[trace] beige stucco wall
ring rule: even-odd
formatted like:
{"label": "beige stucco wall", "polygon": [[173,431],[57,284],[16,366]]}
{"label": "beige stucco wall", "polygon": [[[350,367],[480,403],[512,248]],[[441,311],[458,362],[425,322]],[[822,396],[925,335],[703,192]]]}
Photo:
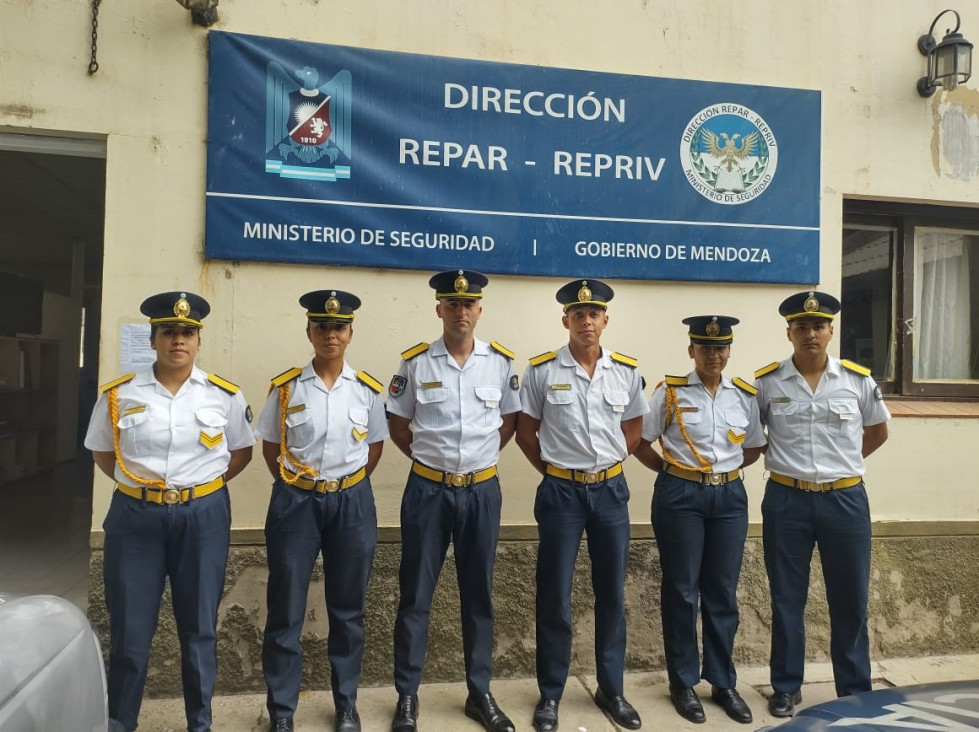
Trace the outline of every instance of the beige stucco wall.
{"label": "beige stucco wall", "polygon": [[[968,87],[924,101],[913,88],[925,65],[914,42],[944,5],[932,0],[837,0],[814,3],[760,1],[750,7],[699,0],[618,0],[609,3],[563,0],[404,3],[399,0],[286,1],[222,0],[217,29],[389,50],[635,74],[816,89],[822,91],[823,123],[822,210],[821,288],[839,292],[841,199],[850,195],[972,205],[979,204],[979,93]],[[0,130],[107,138],[105,253],[101,366],[102,381],[118,374],[120,324],[139,321],[138,304],[148,293],[175,288],[195,289],[212,302],[199,364],[240,384],[257,412],[271,376],[310,357],[296,298],[305,290],[330,286],[354,291],[364,299],[348,360],[386,382],[398,364],[398,351],[439,334],[427,273],[203,260],[206,105],[206,35],[173,0],[103,1],[99,16],[99,73],[88,77],[91,8],[88,0],[0,0]],[[716,309],[743,318],[728,373],[744,375],[789,353],[775,305],[797,287],[619,281],[604,344],[638,357],[649,382],[688,369],[681,317]],[[960,477],[956,451],[979,438],[979,420],[895,420],[892,440],[869,463],[874,517],[889,520],[958,520],[978,517],[979,497]],[[543,278],[493,277],[478,334],[514,349],[522,360],[566,341],[552,293],[563,281]],[[503,454],[506,524],[530,523],[535,476],[512,444]],[[233,486],[235,527],[261,526],[270,482],[258,457]],[[395,524],[407,461],[390,444],[374,479],[381,523]],[[633,493],[633,520],[647,522],[652,476],[632,461],[628,467]],[[92,527],[99,528],[112,486],[98,478]],[[753,520],[759,520],[761,468],[749,471]],[[979,14],[963,8],[965,36],[979,34]]]}

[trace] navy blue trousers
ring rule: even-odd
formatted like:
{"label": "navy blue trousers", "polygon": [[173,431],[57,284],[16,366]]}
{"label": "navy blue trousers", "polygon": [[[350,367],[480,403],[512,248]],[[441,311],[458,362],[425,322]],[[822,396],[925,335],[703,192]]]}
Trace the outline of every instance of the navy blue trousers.
{"label": "navy blue trousers", "polygon": [[[748,526],[747,497],[741,478],[719,486],[705,485],[660,472],[655,483],[651,515],[662,569],[661,610],[664,645],[669,681],[674,687],[693,687],[703,678],[720,688],[735,688],[736,676],[732,656],[739,615],[736,595]],[[698,609],[703,629],[703,664],[701,668],[697,634]]]}
{"label": "navy blue trousers", "polygon": [[202,732],[210,728],[212,697],[217,668],[217,613],[223,592],[230,535],[231,514],[228,489],[223,489],[185,504],[163,505],[140,501],[115,491],[103,527],[105,534],[104,557],[105,596],[110,622],[110,645],[108,679],[108,715],[122,724],[128,732],[136,728],[147,674],[147,666],[152,639],[156,629],[165,579],[169,578],[173,609],[181,651],[181,675],[188,728],[191,732]]}
{"label": "navy blue trousers", "polygon": [[399,574],[400,599],[394,633],[395,686],[399,694],[417,694],[426,654],[431,602],[450,540],[453,546],[461,608],[463,651],[467,686],[472,694],[488,693],[492,674],[493,622],[492,586],[502,502],[500,483],[497,476],[472,486],[455,489],[410,473],[404,491],[401,509],[402,555]]}
{"label": "navy blue trousers", "polygon": [[326,494],[295,488],[278,479],[274,483],[265,527],[269,572],[267,592],[268,612],[262,652],[263,670],[268,689],[267,706],[272,721],[292,717],[297,707],[303,668],[301,637],[306,611],[309,586],[316,558],[322,553],[325,597],[329,627],[326,652],[331,666],[331,689],[337,711],[352,709],[355,705],[364,649],[366,592],[377,541],[377,516],[370,480],[366,478],[347,490]]}
{"label": "navy blue trousers", "polygon": [[630,535],[628,507],[629,492],[625,476],[621,474],[605,482],[586,485],[545,475],[537,490],[534,513],[538,526],[539,541],[537,571],[536,630],[537,645],[536,662],[538,685],[542,696],[548,699],[561,700],[570,665],[572,641],[571,589],[577,557],[583,533],[587,535],[587,545],[592,566],[591,578],[595,601],[595,660],[599,687],[609,697],[622,695],[626,638],[624,585]]}
{"label": "navy blue trousers", "polygon": [[867,612],[870,566],[871,534],[869,507],[864,483],[845,489],[823,492],[809,492],[768,481],[762,506],[764,550],[772,603],[771,683],[775,691],[793,693],[800,688],[804,678],[805,648],[804,612],[808,595],[811,561],[814,545],[819,548],[830,618],[831,640],[830,650],[837,695],[842,696],[871,690]]}

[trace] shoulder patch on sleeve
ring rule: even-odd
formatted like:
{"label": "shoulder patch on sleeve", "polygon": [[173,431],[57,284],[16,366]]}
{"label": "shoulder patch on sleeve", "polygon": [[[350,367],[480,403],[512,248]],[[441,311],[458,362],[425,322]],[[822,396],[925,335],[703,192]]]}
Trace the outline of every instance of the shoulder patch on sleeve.
{"label": "shoulder patch on sleeve", "polygon": [[208,381],[230,394],[234,395],[238,393],[240,389],[237,385],[213,373],[208,375]]}
{"label": "shoulder patch on sleeve", "polygon": [[666,375],[664,380],[667,386],[679,387],[688,386],[689,384],[688,377],[684,376],[674,376]]}
{"label": "shoulder patch on sleeve", "polygon": [[754,372],[754,378],[757,379],[766,375],[772,373],[780,368],[782,362],[774,362],[770,364],[759,369]]}
{"label": "shoulder patch on sleeve", "polygon": [[530,365],[534,367],[541,365],[557,358],[557,352],[550,351],[538,355],[530,359],[529,360]]}
{"label": "shoulder patch on sleeve", "polygon": [[505,347],[496,341],[492,341],[490,344],[491,348],[510,360],[515,360],[515,353]]}
{"label": "shoulder patch on sleeve", "polygon": [[758,394],[758,389],[745,381],[739,377],[733,377],[732,382],[735,386],[751,396],[754,396]]}
{"label": "shoulder patch on sleeve", "polygon": [[384,388],[383,384],[365,371],[358,371],[357,374],[358,379],[376,393],[381,393]]}
{"label": "shoulder patch on sleeve", "polygon": [[302,372],[302,368],[294,367],[277,376],[272,379],[272,387],[279,387],[298,377]]}
{"label": "shoulder patch on sleeve", "polygon": [[634,368],[638,367],[638,359],[615,352],[611,352],[610,357],[612,360],[630,367]]}
{"label": "shoulder patch on sleeve", "polygon": [[135,377],[135,373],[129,373],[107,383],[100,387],[100,391],[103,393],[130,381]]}
{"label": "shoulder patch on sleeve", "polygon": [[406,361],[410,360],[415,357],[423,353],[429,349],[430,344],[426,342],[422,342],[402,352],[401,357]]}
{"label": "shoulder patch on sleeve", "polygon": [[841,361],[841,365],[848,370],[868,378],[872,374],[871,369],[868,368],[849,360],[843,359]]}

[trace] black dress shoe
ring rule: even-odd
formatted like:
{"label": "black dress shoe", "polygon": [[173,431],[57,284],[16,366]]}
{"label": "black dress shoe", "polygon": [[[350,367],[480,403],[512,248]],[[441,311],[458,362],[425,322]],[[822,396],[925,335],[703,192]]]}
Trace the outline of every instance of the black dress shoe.
{"label": "black dress shoe", "polygon": [[359,715],[355,709],[351,709],[338,711],[336,715],[336,732],[361,732],[361,725]]}
{"label": "black dress shoe", "polygon": [[293,732],[294,728],[293,720],[292,717],[270,721],[269,732]]}
{"label": "black dress shoe", "polygon": [[801,690],[798,690],[792,694],[785,692],[776,692],[769,698],[768,705],[769,710],[773,716],[780,717],[792,717],[795,712],[795,705],[801,703],[802,699]]}
{"label": "black dress shoe", "polygon": [[600,688],[595,695],[596,705],[601,709],[618,725],[632,730],[639,729],[641,725],[641,720],[637,711],[623,696],[607,697]]}
{"label": "black dress shoe", "polygon": [[468,717],[481,723],[488,732],[515,732],[515,728],[512,722],[500,708],[490,692],[482,695],[477,695],[470,693],[465,704],[465,713]]}
{"label": "black dress shoe", "polygon": [[392,725],[392,732],[415,732],[417,729],[417,719],[419,711],[419,704],[418,697],[414,695],[399,695],[398,701]]}
{"label": "black dress shoe", "polygon": [[548,699],[541,697],[536,705],[533,716],[533,728],[539,732],[553,732],[558,729],[558,715],[559,701]]}
{"label": "black dress shoe", "polygon": [[693,723],[700,724],[706,722],[706,715],[700,700],[697,694],[693,688],[688,687],[670,686],[670,698],[678,714]]}
{"label": "black dress shoe", "polygon": [[735,689],[728,689],[712,686],[711,697],[714,702],[720,705],[731,719],[742,724],[747,724],[753,722],[753,717],[750,709],[747,704]]}

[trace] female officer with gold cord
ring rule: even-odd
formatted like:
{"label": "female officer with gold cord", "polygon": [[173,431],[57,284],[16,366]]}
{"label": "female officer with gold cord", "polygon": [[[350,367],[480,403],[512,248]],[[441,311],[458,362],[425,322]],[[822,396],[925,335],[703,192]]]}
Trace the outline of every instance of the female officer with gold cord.
{"label": "female officer with gold cord", "polygon": [[195,365],[203,319],[211,310],[204,298],[189,292],[166,292],[146,299],[139,308],[151,321],[150,344],[158,355],[155,364],[106,384],[93,412],[85,442],[99,468],[117,483],[103,526],[105,595],[110,624],[108,707],[110,718],[127,731],[136,729],[147,673],[147,665],[166,577],[170,580],[173,608],[181,649],[181,673],[188,731],[202,732],[211,728],[211,701],[216,673],[217,613],[223,590],[230,537],[230,501],[226,484],[251,460],[254,438],[249,427],[250,411],[238,387],[214,374],[206,374]]}
{"label": "female officer with gold cord", "polygon": [[[757,460],[765,443],[753,387],[741,380],[721,376],[728,360],[736,318],[712,315],[686,318],[682,322],[690,328],[688,352],[696,368],[685,377],[667,376],[650,397],[650,412],[645,416],[640,446],[635,455],[644,465],[658,472],[652,503],[652,520],[662,568],[661,613],[671,699],[679,715],[698,724],[707,719],[694,687],[703,678],[712,683],[712,697],[735,722],[751,723],[753,714],[736,690],[736,675],[732,659],[734,637],[738,626],[737,588],[747,530],[747,498],[740,469]],[[698,604],[701,613],[703,636],[703,667],[700,663],[697,639]],[[662,456],[650,445],[658,439]]]}

